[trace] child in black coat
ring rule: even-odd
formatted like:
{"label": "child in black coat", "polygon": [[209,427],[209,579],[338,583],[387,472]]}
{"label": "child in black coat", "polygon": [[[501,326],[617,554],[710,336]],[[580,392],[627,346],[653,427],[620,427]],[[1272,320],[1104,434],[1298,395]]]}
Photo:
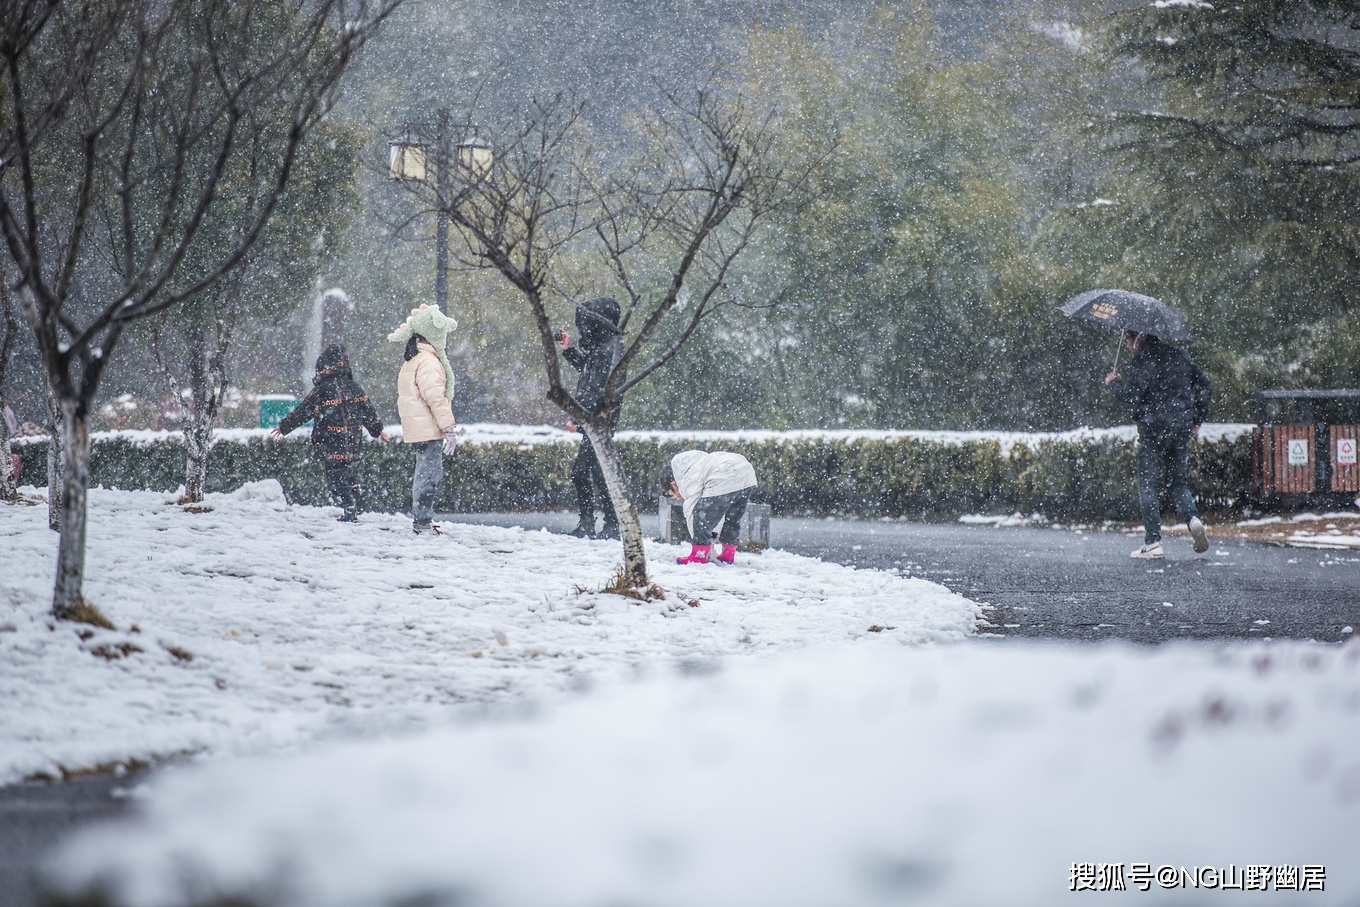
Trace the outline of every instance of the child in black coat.
{"label": "child in black coat", "polygon": [[366,429],[375,439],[388,440],[369,397],[354,380],[343,343],[329,345],[317,360],[313,391],[271,432],[276,436],[286,435],[310,420],[315,420],[311,438],[314,455],[322,461],[329,490],[343,507],[342,522],[357,522],[359,486],[351,466],[362,455],[362,431]]}

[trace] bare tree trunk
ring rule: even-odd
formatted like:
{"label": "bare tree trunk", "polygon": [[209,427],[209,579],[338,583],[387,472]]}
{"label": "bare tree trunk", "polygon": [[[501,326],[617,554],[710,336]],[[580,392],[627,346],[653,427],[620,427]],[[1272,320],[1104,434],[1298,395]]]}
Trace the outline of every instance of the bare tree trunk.
{"label": "bare tree trunk", "polygon": [[207,362],[208,354],[204,346],[204,331],[196,323],[185,332],[189,354],[191,409],[183,431],[186,447],[185,502],[200,503],[204,500],[208,459],[208,450],[211,439],[213,411],[210,403],[214,396]]}
{"label": "bare tree trunk", "polygon": [[13,467],[12,450],[7,420],[3,417],[6,404],[3,386],[0,386],[0,500],[11,501],[17,497],[17,482]]}
{"label": "bare tree trunk", "polygon": [[204,499],[212,429],[211,420],[196,409],[192,414],[189,422],[184,431],[186,450],[185,493],[182,499],[183,503],[201,503]]}
{"label": "bare tree trunk", "polygon": [[59,619],[80,619],[85,610],[82,590],[85,561],[85,545],[87,514],[87,492],[89,481],[89,436],[84,404],[77,400],[64,400],[60,403],[62,422],[62,457],[64,464],[60,510],[60,544],[52,614]]}
{"label": "bare tree trunk", "polygon": [[219,318],[216,323],[216,340],[212,351],[208,350],[204,332],[198,328],[191,330],[189,340],[196,350],[191,359],[191,392],[194,399],[191,421],[185,430],[186,450],[186,497],[190,502],[199,503],[204,499],[214,426],[227,390],[226,359],[231,342],[232,328],[230,322]]}
{"label": "bare tree trunk", "polygon": [[8,420],[6,416],[6,394],[8,369],[19,326],[11,302],[7,286],[3,285],[4,277],[0,274],[0,305],[3,309],[5,328],[4,340],[0,345],[0,500],[11,501],[17,497],[17,479],[14,473]]}
{"label": "bare tree trunk", "polygon": [[[225,347],[220,330],[216,356],[205,348],[204,330],[194,323],[183,331],[189,367],[189,400],[187,413],[180,418],[186,448],[184,485],[186,490],[180,503],[202,503],[206,490],[206,478],[214,423],[221,399],[221,389],[225,387]],[[163,323],[153,332],[153,350],[172,397],[183,405],[185,401],[175,372],[169,365],[162,346]]]}
{"label": "bare tree trunk", "polygon": [[65,454],[63,420],[56,396],[49,382],[46,395],[50,425],[47,449],[48,499],[48,523],[51,530],[60,532],[63,504]]}
{"label": "bare tree trunk", "polygon": [[625,584],[637,589],[644,589],[649,586],[644,546],[638,511],[613,439],[613,432],[607,427],[598,427],[587,422],[581,426],[590,440],[600,464],[615,512],[618,518],[624,558]]}

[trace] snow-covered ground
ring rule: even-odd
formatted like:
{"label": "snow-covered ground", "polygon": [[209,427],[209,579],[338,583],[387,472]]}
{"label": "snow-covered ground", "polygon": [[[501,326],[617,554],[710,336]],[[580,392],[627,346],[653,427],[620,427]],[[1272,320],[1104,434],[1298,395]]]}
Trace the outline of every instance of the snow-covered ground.
{"label": "snow-covered ground", "polygon": [[325,737],[408,731],[489,705],[546,700],[556,694],[682,663],[700,666],[723,657],[882,634],[903,644],[963,638],[976,630],[980,606],[929,582],[876,571],[859,571],[783,553],[739,554],[736,566],[677,566],[675,546],[648,544],[650,572],[667,598],[646,603],[596,591],[609,583],[621,554],[620,543],[454,523],[442,537],[414,536],[408,518],[368,513],[357,526],[335,522],[336,509],[288,506],[277,483],[268,479],[231,494],[209,495],[203,513],[175,505],[173,495],[94,489],[90,494],[86,595],[118,628],[112,631],[48,618],[57,536],[46,528],[46,505],[0,507],[0,782],[183,754],[241,754],[285,750]]}
{"label": "snow-covered ground", "polygon": [[[1360,550],[1360,511],[1318,513],[1307,512],[1294,515],[1281,515],[1216,524],[1211,531],[1216,538],[1240,538],[1293,547],[1327,550]],[[1016,512],[1009,515],[965,514],[958,517],[958,522],[968,525],[983,525],[1001,528],[1032,526],[1045,526],[1057,529],[1095,529],[1141,535],[1143,531],[1142,523],[1109,521],[1092,524],[1065,524],[1052,522],[1041,513],[1033,513],[1028,516]],[[1169,534],[1189,535],[1186,527],[1174,524],[1163,528]],[[1354,503],[1360,509],[1360,497]]]}
{"label": "snow-covered ground", "polygon": [[135,820],[81,835],[50,860],[51,879],[72,895],[98,884],[116,904],[158,907],[209,902],[341,907],[352,905],[770,905],[776,907],[929,904],[1045,907],[1072,898],[1071,889],[1126,889],[1094,900],[1189,904],[1262,900],[1274,904],[1356,904],[1360,888],[1360,649],[1300,644],[1082,648],[986,642],[911,648],[877,638],[729,662],[717,672],[695,676],[666,671],[642,683],[612,685],[522,719],[485,722],[393,740],[338,743],[301,756],[230,761],[164,773],[145,791]]}
{"label": "snow-covered ground", "polygon": [[0,781],[177,754],[196,754],[127,785],[137,809],[114,826],[85,830],[48,859],[48,883],[73,895],[97,885],[114,905],[166,907],[228,901],[283,907],[693,905],[1050,905],[1077,889],[1126,888],[1121,898],[1180,904],[1232,900],[1259,886],[1273,903],[1360,903],[1360,644],[1267,643],[1067,646],[976,638],[980,607],[931,583],[766,551],[731,568],[675,566],[675,546],[648,545],[650,569],[668,597],[645,604],[601,592],[619,558],[619,544],[460,523],[438,538],[413,536],[402,516],[366,515],[358,526],[335,523],[336,509],[287,506],[276,483],[262,481],[189,512],[160,493],[93,490],[87,594],[118,626],[112,632],[47,619],[55,543],[42,506],[0,506]]}
{"label": "snow-covered ground", "polygon": [[[1308,512],[1286,517],[1279,515],[1257,519],[1243,520],[1236,523],[1236,528],[1243,536],[1258,538],[1290,546],[1323,549],[1360,549],[1360,512],[1350,511],[1319,514]],[[1360,509],[1360,498],[1356,498],[1355,505]]]}

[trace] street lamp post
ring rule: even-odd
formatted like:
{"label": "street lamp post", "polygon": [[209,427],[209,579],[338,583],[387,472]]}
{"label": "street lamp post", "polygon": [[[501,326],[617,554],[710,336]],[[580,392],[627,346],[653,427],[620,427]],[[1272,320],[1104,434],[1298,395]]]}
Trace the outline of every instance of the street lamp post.
{"label": "street lamp post", "polygon": [[447,110],[440,108],[436,114],[436,197],[437,201],[436,220],[436,303],[441,312],[447,313],[448,221],[445,204],[450,183],[448,114]]}
{"label": "street lamp post", "polygon": [[[448,235],[449,223],[447,209],[456,170],[459,178],[470,181],[480,180],[489,175],[493,158],[492,147],[477,136],[477,126],[468,126],[472,135],[453,148],[448,109],[439,108],[435,113],[433,122],[408,122],[404,124],[403,139],[389,142],[389,176],[391,180],[430,183],[432,168],[436,202],[436,255],[435,300],[440,311],[447,312]],[[424,140],[433,132],[433,150]]]}

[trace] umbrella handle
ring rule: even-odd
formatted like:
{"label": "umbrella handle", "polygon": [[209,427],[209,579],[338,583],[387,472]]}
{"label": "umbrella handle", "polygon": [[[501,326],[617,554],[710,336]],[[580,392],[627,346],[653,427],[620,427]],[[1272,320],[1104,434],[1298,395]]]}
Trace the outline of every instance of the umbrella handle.
{"label": "umbrella handle", "polygon": [[1117,373],[1118,364],[1123,345],[1123,338],[1121,337],[1116,349],[1116,357],[1111,371]]}

